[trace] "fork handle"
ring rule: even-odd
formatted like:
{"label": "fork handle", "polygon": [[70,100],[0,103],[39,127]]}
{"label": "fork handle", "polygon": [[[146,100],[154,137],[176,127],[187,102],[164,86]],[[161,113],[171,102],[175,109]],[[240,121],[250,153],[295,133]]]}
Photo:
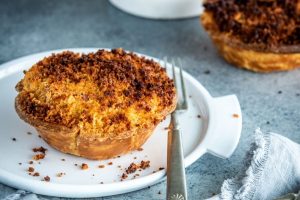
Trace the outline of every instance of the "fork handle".
{"label": "fork handle", "polygon": [[180,200],[187,200],[186,180],[185,175],[185,171],[183,153],[181,139],[181,132],[179,128],[172,128],[171,124],[171,128],[168,134],[168,143],[167,164],[167,200],[179,199]]}

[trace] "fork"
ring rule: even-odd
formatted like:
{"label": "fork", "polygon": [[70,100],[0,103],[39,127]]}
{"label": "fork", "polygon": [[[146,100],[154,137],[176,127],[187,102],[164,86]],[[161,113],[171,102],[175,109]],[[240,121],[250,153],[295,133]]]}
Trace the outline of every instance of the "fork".
{"label": "fork", "polygon": [[[185,85],[184,84],[182,69],[182,62],[178,57],[177,61],[177,65],[179,68],[179,75],[180,79],[179,83],[181,87],[177,87],[177,80],[175,70],[175,61],[173,58],[171,63],[172,69],[173,78],[176,89],[177,97],[177,103],[175,111],[171,113],[171,118],[170,127],[168,135],[168,141],[167,164],[167,200],[187,200],[186,180],[185,173],[185,168],[184,164],[183,151],[181,139],[181,132],[178,119],[178,115],[179,113],[187,110],[188,108]],[[167,56],[164,59],[164,66],[167,67]]]}

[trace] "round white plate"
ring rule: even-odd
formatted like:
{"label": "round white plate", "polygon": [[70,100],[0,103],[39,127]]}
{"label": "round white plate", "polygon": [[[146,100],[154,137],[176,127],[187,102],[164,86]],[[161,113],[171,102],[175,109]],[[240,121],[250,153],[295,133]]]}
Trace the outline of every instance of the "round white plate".
{"label": "round white plate", "polygon": [[[166,168],[167,132],[169,117],[158,126],[153,134],[143,146],[144,150],[130,153],[119,158],[101,161],[94,161],[62,153],[52,148],[39,138],[35,129],[21,120],[16,113],[14,107],[14,100],[16,96],[15,85],[23,76],[22,71],[29,68],[35,63],[46,56],[64,50],[56,50],[23,57],[4,64],[0,66],[0,172],[0,182],[13,187],[45,195],[65,197],[95,197],[113,195],[137,190],[156,183],[164,178],[166,170],[157,170],[162,167]],[[242,122],[240,106],[235,95],[216,98],[212,98],[202,85],[190,75],[184,72],[184,77],[188,95],[189,110],[181,114],[180,118],[186,167],[190,165],[206,152],[210,152],[221,157],[229,157],[237,146],[241,132]],[[132,162],[137,163],[150,160],[150,167],[142,171],[138,171],[130,176],[124,181],[120,181],[120,177],[125,170]],[[32,165],[28,164],[34,154],[32,148],[41,146],[48,149],[45,159],[36,162]],[[82,53],[93,52],[97,50],[93,48],[69,49],[69,50]],[[31,166],[40,173],[39,177],[29,176],[27,169]],[[89,170],[83,170],[79,168],[82,163],[88,164]],[[41,181],[46,175],[51,178],[50,182]],[[56,177],[57,173],[67,173],[61,177]],[[105,165],[105,168],[99,168],[98,165]],[[31,136],[26,132],[32,132]],[[110,161],[113,165],[107,165]]]}

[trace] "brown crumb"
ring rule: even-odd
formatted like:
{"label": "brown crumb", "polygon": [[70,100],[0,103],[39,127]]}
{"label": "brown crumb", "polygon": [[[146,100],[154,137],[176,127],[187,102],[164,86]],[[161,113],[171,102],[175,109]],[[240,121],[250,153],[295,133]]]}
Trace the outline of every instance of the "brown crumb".
{"label": "brown crumb", "polygon": [[20,165],[22,165],[22,163],[17,163]]}
{"label": "brown crumb", "polygon": [[129,174],[134,173],[138,168],[138,167],[135,163],[131,163],[129,167],[126,169],[126,173]]}
{"label": "brown crumb", "polygon": [[165,127],[164,130],[169,130],[169,127]]}
{"label": "brown crumb", "polygon": [[33,164],[33,161],[30,161],[27,163],[32,164]]}
{"label": "brown crumb", "polygon": [[12,141],[16,141],[16,138],[12,138]]}
{"label": "brown crumb", "polygon": [[31,176],[36,176],[36,177],[41,175],[38,173],[40,172],[36,172]]}
{"label": "brown crumb", "polygon": [[136,174],[134,175],[135,177],[140,176],[140,174]]}
{"label": "brown crumb", "polygon": [[108,165],[112,165],[113,163],[114,162],[109,162]]}
{"label": "brown crumb", "polygon": [[121,168],[121,165],[116,166],[119,168]]}
{"label": "brown crumb", "polygon": [[28,175],[32,175],[32,173],[28,173]]}
{"label": "brown crumb", "polygon": [[139,151],[143,151],[143,148],[140,147],[136,150]]}
{"label": "brown crumb", "polygon": [[120,158],[122,156],[117,156],[117,158]]}
{"label": "brown crumb", "polygon": [[46,153],[47,149],[41,146],[37,148],[33,148],[33,150],[32,148],[33,152],[40,152],[44,154]]}
{"label": "brown crumb", "polygon": [[32,135],[32,133],[31,132],[27,132],[28,135]]}
{"label": "brown crumb", "polygon": [[88,169],[88,165],[86,163],[82,163],[81,168],[83,170],[84,170]]}
{"label": "brown crumb", "polygon": [[34,168],[33,167],[29,167],[28,170],[28,172],[34,172]]}
{"label": "brown crumb", "polygon": [[145,169],[149,167],[150,167],[150,161],[144,161],[142,160],[140,164],[140,168]]}
{"label": "brown crumb", "polygon": [[99,165],[98,168],[104,168],[106,166],[104,165]]}
{"label": "brown crumb", "polygon": [[42,136],[38,135],[39,138],[42,138],[40,137]]}
{"label": "brown crumb", "polygon": [[65,161],[64,157],[62,160],[61,158],[61,161]]}
{"label": "brown crumb", "polygon": [[239,118],[239,116],[240,115],[236,114],[231,115],[235,118]]}
{"label": "brown crumb", "polygon": [[156,173],[156,171],[151,172],[154,173]]}
{"label": "brown crumb", "polygon": [[44,181],[49,182],[50,181],[50,177],[49,176],[45,176],[44,179]]}
{"label": "brown crumb", "polygon": [[134,159],[137,159],[137,157],[134,157]]}
{"label": "brown crumb", "polygon": [[198,113],[197,118],[201,118],[201,114],[200,116]]}
{"label": "brown crumb", "polygon": [[58,172],[56,176],[59,177],[63,177],[61,176],[66,175],[66,173],[62,172],[59,173]]}
{"label": "brown crumb", "polygon": [[37,160],[44,159],[45,158],[45,154],[37,154],[32,157],[33,160]]}
{"label": "brown crumb", "polygon": [[164,170],[165,168],[164,167],[160,167],[159,170]]}
{"label": "brown crumb", "polygon": [[121,179],[125,179],[129,176],[127,174],[123,173],[121,177]]}

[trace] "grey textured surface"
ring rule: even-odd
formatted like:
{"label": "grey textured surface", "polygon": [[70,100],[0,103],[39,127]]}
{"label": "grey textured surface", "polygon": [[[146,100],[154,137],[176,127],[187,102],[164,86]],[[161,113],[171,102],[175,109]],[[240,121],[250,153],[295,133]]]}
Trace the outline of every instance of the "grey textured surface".
{"label": "grey textured surface", "polygon": [[[300,69],[288,72],[265,74],[258,74],[235,68],[226,63],[217,53],[211,42],[196,18],[184,20],[168,21],[156,21],[139,18],[125,14],[112,6],[107,1],[95,0],[84,1],[64,0],[41,1],[37,0],[5,0],[0,2],[0,64],[21,56],[53,49],[77,47],[105,47],[110,48],[119,47],[153,56],[167,55],[172,56],[179,56],[184,59],[185,70],[194,75],[208,90],[214,96],[220,96],[235,93],[239,98],[243,114],[243,125],[242,136],[238,147],[232,157],[226,160],[220,159],[208,154],[204,156],[187,169],[188,191],[190,199],[203,199],[209,197],[214,193],[219,193],[223,180],[233,176],[243,167],[243,158],[253,139],[253,132],[256,127],[260,127],[264,130],[276,132],[288,137],[295,141],[300,143]],[[165,199],[165,181],[149,188],[126,194],[98,199]],[[0,199],[16,190],[0,184]],[[206,74],[205,70],[210,70],[210,74]],[[52,200],[56,198],[46,197]],[[282,91],[279,95],[278,91]]]}

